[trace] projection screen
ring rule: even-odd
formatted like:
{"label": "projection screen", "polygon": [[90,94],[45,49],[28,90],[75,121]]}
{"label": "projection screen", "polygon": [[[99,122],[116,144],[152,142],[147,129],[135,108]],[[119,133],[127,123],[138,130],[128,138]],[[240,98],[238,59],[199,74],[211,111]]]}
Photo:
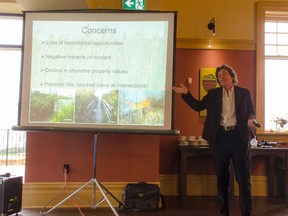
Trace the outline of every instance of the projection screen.
{"label": "projection screen", "polygon": [[173,98],[172,90],[175,60],[176,12],[163,12],[143,11],[139,12],[123,11],[103,11],[86,10],[82,11],[40,11],[24,12],[24,43],[18,127],[65,129],[81,130],[85,129],[118,131],[116,130],[165,131],[172,130]]}

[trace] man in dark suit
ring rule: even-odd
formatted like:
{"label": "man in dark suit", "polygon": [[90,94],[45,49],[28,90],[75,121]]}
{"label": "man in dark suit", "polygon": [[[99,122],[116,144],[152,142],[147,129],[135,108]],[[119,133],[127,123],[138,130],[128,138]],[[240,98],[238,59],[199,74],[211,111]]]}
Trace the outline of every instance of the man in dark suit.
{"label": "man in dark suit", "polygon": [[250,93],[248,89],[236,86],[238,81],[237,76],[233,69],[227,65],[222,65],[216,68],[216,77],[220,87],[209,90],[202,100],[195,99],[185,86],[181,83],[179,87],[172,87],[176,93],[181,93],[183,99],[193,110],[198,111],[207,109],[207,115],[202,136],[209,144],[213,148],[215,161],[217,180],[217,190],[221,216],[229,216],[229,194],[230,172],[230,160],[232,160],[237,182],[239,186],[240,202],[242,216],[251,216],[252,207],[251,194],[250,171],[250,161],[251,157],[250,150],[250,140],[254,137],[255,125],[256,120],[254,107],[251,98]]}

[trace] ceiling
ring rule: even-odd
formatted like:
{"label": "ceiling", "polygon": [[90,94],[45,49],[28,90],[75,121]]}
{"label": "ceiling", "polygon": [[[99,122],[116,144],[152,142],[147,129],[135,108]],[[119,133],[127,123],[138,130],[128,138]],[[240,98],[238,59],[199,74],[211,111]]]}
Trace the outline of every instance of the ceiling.
{"label": "ceiling", "polygon": [[97,4],[96,0],[0,0],[0,13],[2,12],[21,13],[22,11],[43,10],[63,10],[84,9],[89,9],[89,7],[94,6],[95,9],[94,3],[95,4]]}
{"label": "ceiling", "polygon": [[20,14],[24,11],[50,10],[64,10],[99,9],[103,8],[108,9],[122,9],[122,0],[0,0],[0,14],[3,13],[13,13]]}
{"label": "ceiling", "polygon": [[88,7],[86,3],[86,0],[2,0],[0,1],[5,1],[16,2],[20,4],[25,10],[52,10],[71,9],[88,9]]}

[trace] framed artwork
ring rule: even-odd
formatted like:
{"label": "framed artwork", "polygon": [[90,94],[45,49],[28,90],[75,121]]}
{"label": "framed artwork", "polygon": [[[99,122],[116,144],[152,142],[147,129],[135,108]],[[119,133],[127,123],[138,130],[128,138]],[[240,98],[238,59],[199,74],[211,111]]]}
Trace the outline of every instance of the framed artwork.
{"label": "framed artwork", "polygon": [[[200,96],[200,100],[206,95],[209,89],[215,88],[219,86],[220,86],[217,81],[215,76],[216,68],[200,68],[200,83],[199,88]],[[207,111],[205,110],[201,111],[200,112],[200,116],[207,116]]]}

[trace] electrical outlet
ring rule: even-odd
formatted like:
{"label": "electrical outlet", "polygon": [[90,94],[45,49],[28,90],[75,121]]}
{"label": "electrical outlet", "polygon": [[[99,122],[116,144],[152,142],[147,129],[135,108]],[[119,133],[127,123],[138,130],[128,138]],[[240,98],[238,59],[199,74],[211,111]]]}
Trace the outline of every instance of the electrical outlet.
{"label": "electrical outlet", "polygon": [[63,167],[63,174],[66,168],[66,174],[69,174],[70,172],[70,164],[64,164]]}

